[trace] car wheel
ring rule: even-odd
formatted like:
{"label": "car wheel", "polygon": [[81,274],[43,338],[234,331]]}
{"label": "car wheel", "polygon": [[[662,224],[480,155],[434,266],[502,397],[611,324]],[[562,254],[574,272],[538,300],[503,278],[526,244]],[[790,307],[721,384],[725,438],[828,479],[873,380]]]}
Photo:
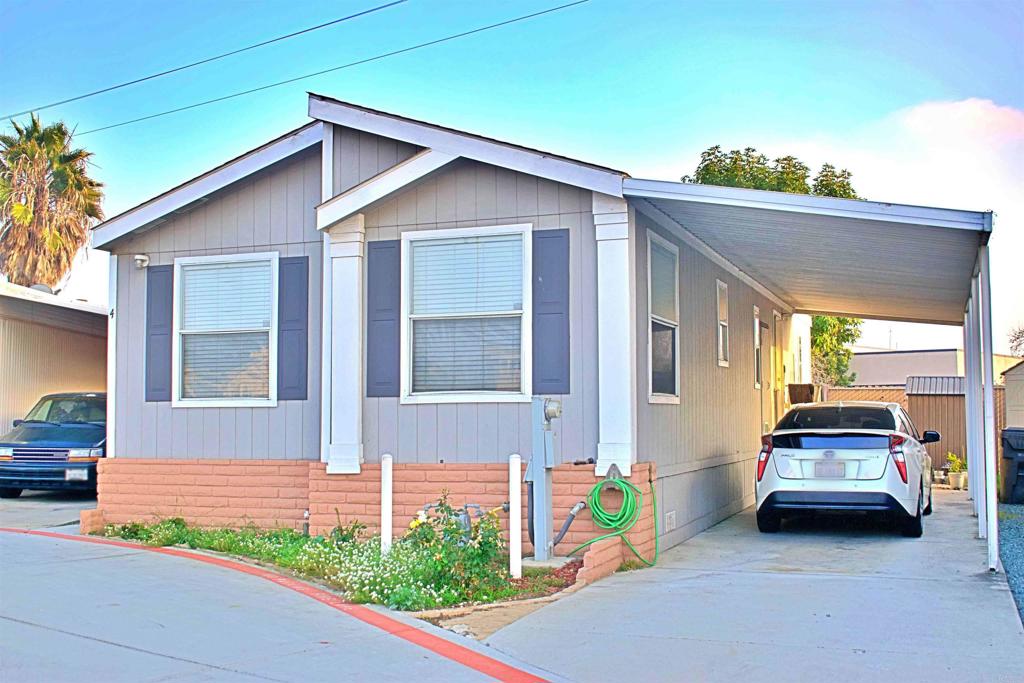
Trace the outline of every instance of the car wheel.
{"label": "car wheel", "polygon": [[930,489],[927,503],[923,511],[923,516],[928,516],[932,514],[933,510],[933,489]]}
{"label": "car wheel", "polygon": [[923,487],[919,494],[916,515],[912,516],[908,515],[904,516],[901,523],[901,532],[903,536],[913,538],[920,538],[923,534]]}
{"label": "car wheel", "polygon": [[763,511],[759,510],[756,514],[757,526],[759,531],[763,533],[775,533],[779,531],[781,527],[781,516],[775,512]]}
{"label": "car wheel", "polygon": [[24,489],[18,488],[8,488],[0,488],[0,498],[10,499],[11,498],[16,498],[20,496],[23,490]]}

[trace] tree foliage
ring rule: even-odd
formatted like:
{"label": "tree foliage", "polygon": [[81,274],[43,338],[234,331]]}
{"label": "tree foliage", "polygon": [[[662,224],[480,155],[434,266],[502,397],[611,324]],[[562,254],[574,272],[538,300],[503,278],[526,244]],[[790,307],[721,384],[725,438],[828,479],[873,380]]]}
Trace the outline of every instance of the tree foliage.
{"label": "tree foliage", "polygon": [[1024,358],[1024,325],[1011,329],[1009,336],[1009,343],[1011,354],[1014,356]]}
{"label": "tree foliage", "polygon": [[[859,198],[852,185],[852,174],[846,169],[839,169],[826,162],[811,181],[809,167],[794,156],[784,156],[772,160],[752,147],[727,152],[717,145],[703,152],[693,176],[682,176],[685,182],[853,199]],[[849,386],[856,376],[849,369],[852,353],[847,346],[859,339],[862,321],[858,319],[829,316],[814,316],[811,330],[812,376],[815,383],[837,386]]]}
{"label": "tree foliage", "polygon": [[75,255],[87,241],[89,229],[94,221],[102,219],[102,184],[89,177],[88,166],[92,153],[72,146],[72,133],[62,121],[44,127],[34,113],[26,125],[11,121],[15,134],[0,134],[0,269],[11,282],[27,286],[39,283],[54,287],[70,268]]}

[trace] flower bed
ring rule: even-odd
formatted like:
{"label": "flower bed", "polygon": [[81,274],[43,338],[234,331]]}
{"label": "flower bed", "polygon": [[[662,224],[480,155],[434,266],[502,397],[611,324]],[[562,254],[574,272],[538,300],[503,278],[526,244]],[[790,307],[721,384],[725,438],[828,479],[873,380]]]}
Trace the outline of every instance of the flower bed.
{"label": "flower bed", "polygon": [[389,552],[381,553],[380,537],[362,538],[364,527],[357,523],[337,527],[327,536],[307,536],[290,529],[266,530],[250,527],[239,529],[206,529],[188,526],[182,519],[169,519],[150,525],[139,524],[109,525],[102,532],[107,536],[137,541],[152,546],[178,545],[260,560],[324,583],[342,592],[352,602],[381,604],[399,610],[419,610],[470,603],[492,602],[544,594],[568,585],[567,577],[535,571],[525,580],[512,580],[508,573],[508,557],[496,510],[473,519],[463,511],[451,508],[444,495],[436,505],[413,521],[406,536],[394,542]]}

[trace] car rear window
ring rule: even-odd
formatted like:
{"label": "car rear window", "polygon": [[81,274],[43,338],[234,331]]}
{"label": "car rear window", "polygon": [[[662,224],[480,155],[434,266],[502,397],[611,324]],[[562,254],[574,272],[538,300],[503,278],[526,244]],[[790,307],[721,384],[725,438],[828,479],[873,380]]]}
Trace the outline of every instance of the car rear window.
{"label": "car rear window", "polygon": [[773,435],[773,444],[776,448],[821,450],[828,449],[887,449],[889,445],[889,435],[879,435],[848,433],[826,434],[814,434],[797,433]]}
{"label": "car rear window", "polygon": [[859,406],[823,406],[819,407],[803,407],[794,409],[787,413],[775,428],[781,430],[849,429],[862,429],[895,430],[895,421],[893,415],[888,409]]}

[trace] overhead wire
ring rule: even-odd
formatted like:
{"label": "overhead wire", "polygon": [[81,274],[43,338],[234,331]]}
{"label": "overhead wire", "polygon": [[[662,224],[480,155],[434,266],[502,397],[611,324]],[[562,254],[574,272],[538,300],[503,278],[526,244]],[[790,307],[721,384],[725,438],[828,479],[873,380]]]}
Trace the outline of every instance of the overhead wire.
{"label": "overhead wire", "polygon": [[61,105],[81,100],[182,71],[271,44],[282,41],[380,11],[406,2],[409,0],[394,0],[385,4],[286,34],[176,67],[64,99],[1,116],[0,118],[5,119],[40,111]]}
{"label": "overhead wire", "polygon": [[77,133],[78,136],[99,132],[165,116],[270,89],[333,72],[365,64],[466,37],[475,34],[495,29],[591,2],[588,0],[576,0],[571,2],[443,37],[347,63],[256,87],[143,116]]}

